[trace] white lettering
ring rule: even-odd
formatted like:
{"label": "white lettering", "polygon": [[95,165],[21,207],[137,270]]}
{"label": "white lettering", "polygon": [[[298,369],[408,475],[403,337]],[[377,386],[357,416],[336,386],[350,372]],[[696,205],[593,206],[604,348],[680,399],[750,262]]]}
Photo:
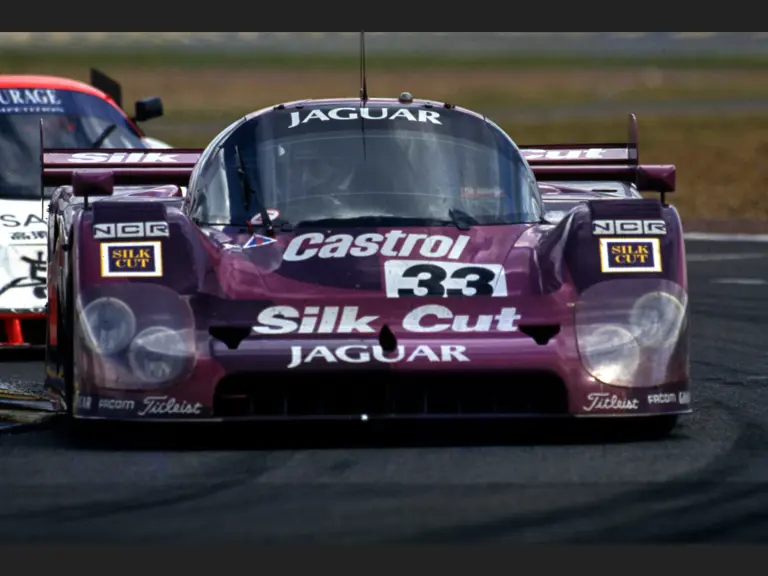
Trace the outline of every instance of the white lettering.
{"label": "white lettering", "polygon": [[94,239],[123,238],[164,237],[169,237],[169,228],[168,223],[161,221],[155,222],[140,222],[120,223],[94,224],[93,229]]}
{"label": "white lettering", "polygon": [[73,154],[66,160],[71,163],[120,163],[124,164],[149,163],[178,163],[177,154],[171,154],[158,152],[140,153],[132,153],[126,156],[125,153],[82,152]]}
{"label": "white lettering", "polygon": [[[257,315],[257,323],[251,327],[254,334],[267,335],[306,334],[373,334],[377,331],[373,325],[380,317],[376,315],[368,316],[360,315],[359,306],[331,307],[308,306],[300,310],[291,306],[282,305],[265,308]],[[461,333],[496,332],[510,333],[518,330],[517,322],[522,318],[515,307],[501,308],[498,314],[456,315],[446,306],[430,304],[415,308],[406,314],[402,322],[403,329],[410,332],[421,333],[434,333],[450,331]]]}
{"label": "white lettering", "polygon": [[678,400],[679,404],[684,405],[689,405],[691,401],[691,396],[689,391],[685,391],[683,392],[679,392],[678,396]]}
{"label": "white lettering", "polygon": [[61,105],[62,103],[56,91],[51,89],[0,89],[0,104],[7,106],[12,105],[22,106],[35,105]]}
{"label": "white lettering", "polygon": [[661,393],[649,395],[647,399],[649,404],[668,404],[677,403],[678,401],[677,395],[673,393]]}
{"label": "white lettering", "polygon": [[445,257],[451,260],[458,260],[471,239],[468,235],[461,235],[454,239],[447,236],[405,233],[401,230],[392,230],[384,234],[376,233],[366,233],[355,237],[348,234],[337,234],[327,237],[317,232],[303,234],[293,238],[283,254],[283,261],[294,262],[304,261],[314,257],[325,259],[344,258],[348,256],[365,257],[380,254],[387,257],[409,258],[418,246],[418,252],[424,258],[440,258]]}
{"label": "white lettering", "polygon": [[502,308],[499,314],[478,315],[473,322],[471,317],[467,315],[454,315],[449,308],[441,305],[430,304],[418,307],[409,312],[405,317],[402,324],[404,329],[410,332],[425,333],[435,333],[450,330],[454,332],[487,332],[494,331],[494,321],[496,332],[511,332],[518,331],[518,326],[514,323],[522,318],[517,312],[516,308]]}
{"label": "white lettering", "polygon": [[144,407],[138,412],[138,416],[152,415],[153,416],[176,415],[199,415],[203,407],[202,403],[190,403],[186,401],[180,402],[173,398],[166,396],[151,396],[143,400]]}
{"label": "white lettering", "polygon": [[421,360],[425,360],[431,363],[450,362],[468,362],[469,358],[465,355],[466,347],[458,345],[440,345],[438,349],[425,345],[418,345],[412,351],[401,345],[392,353],[385,352],[380,346],[354,345],[346,345],[333,350],[325,346],[317,346],[311,349],[305,356],[303,346],[291,346],[291,361],[286,368],[295,368],[303,364],[308,364],[316,360],[321,360],[328,363],[342,362],[346,363],[363,364],[372,362],[395,363],[402,362],[411,363]]}
{"label": "white lettering", "polygon": [[437,111],[416,109],[400,108],[390,114],[390,109],[385,107],[377,108],[360,107],[358,116],[358,108],[342,107],[329,110],[326,112],[320,109],[314,109],[310,111],[302,118],[302,111],[294,111],[290,113],[291,122],[287,128],[294,128],[301,124],[305,124],[312,120],[328,121],[333,120],[345,121],[361,118],[368,120],[387,120],[404,119],[411,122],[429,123],[441,125],[440,115]]}
{"label": "white lettering", "polygon": [[104,398],[99,400],[98,408],[106,410],[122,410],[129,411],[135,409],[135,403],[133,400],[117,399],[110,399]]}
{"label": "white lettering", "polygon": [[351,306],[343,307],[339,316],[339,307],[327,307],[322,310],[316,306],[305,307],[303,312],[289,306],[274,306],[261,311],[256,319],[258,324],[252,327],[253,333],[268,335],[277,335],[294,333],[305,334],[322,334],[337,333],[341,334],[360,333],[370,334],[375,332],[371,325],[379,316],[358,316],[359,310],[358,306]]}
{"label": "white lettering", "polygon": [[612,151],[614,150],[596,148],[591,148],[587,149],[552,149],[548,150],[544,149],[521,149],[523,156],[528,160],[538,160],[542,159],[555,160],[601,159],[607,156],[614,157],[609,153],[619,154],[616,158],[626,157],[627,153],[623,150]]}
{"label": "white lettering", "polygon": [[666,224],[664,220],[594,220],[592,223],[592,231],[593,235],[601,236],[612,235],[664,235],[667,233],[666,228]]}
{"label": "white lettering", "polygon": [[583,407],[584,412],[603,411],[613,411],[638,410],[638,399],[622,399],[614,394],[604,393],[589,393],[588,398],[590,404]]}

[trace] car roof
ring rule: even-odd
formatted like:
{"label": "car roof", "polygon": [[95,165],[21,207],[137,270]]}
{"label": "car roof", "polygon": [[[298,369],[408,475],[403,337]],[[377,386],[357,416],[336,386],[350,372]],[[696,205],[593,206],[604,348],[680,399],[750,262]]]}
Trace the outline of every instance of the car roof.
{"label": "car roof", "polygon": [[75,91],[88,94],[99,97],[103,99],[109,99],[106,94],[90,85],[82,82],[66,78],[52,76],[38,75],[25,75],[0,75],[0,88],[37,88],[67,90]]}

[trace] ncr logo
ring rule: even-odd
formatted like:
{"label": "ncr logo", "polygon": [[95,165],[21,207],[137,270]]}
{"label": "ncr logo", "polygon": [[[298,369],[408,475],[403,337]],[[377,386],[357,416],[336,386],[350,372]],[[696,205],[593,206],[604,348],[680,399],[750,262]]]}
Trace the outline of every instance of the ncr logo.
{"label": "ncr logo", "polygon": [[150,238],[169,237],[169,227],[167,222],[160,221],[154,222],[140,222],[118,223],[93,224],[93,234],[95,239],[134,238]]}
{"label": "ncr logo", "polygon": [[666,224],[664,220],[594,220],[592,223],[592,232],[594,236],[630,235],[634,236],[641,235],[667,235]]}

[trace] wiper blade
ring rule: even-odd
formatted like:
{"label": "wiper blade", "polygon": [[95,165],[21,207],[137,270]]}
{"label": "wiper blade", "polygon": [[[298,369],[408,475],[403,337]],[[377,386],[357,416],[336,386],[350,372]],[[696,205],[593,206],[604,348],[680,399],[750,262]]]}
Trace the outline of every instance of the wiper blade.
{"label": "wiper blade", "polygon": [[470,230],[472,225],[477,225],[477,221],[473,217],[469,216],[466,212],[459,210],[451,208],[448,212],[452,223],[460,230]]}
{"label": "wiper blade", "polygon": [[335,226],[346,227],[360,226],[358,227],[381,226],[398,226],[405,225],[424,226],[437,225],[441,222],[423,218],[392,216],[357,216],[348,218],[338,217],[332,217],[298,221],[293,227],[331,227]]}
{"label": "wiper blade", "polygon": [[245,194],[244,199],[244,206],[247,212],[250,205],[250,196],[253,195],[256,200],[263,224],[266,228],[266,235],[274,238],[275,234],[273,224],[262,199],[259,193],[251,187],[238,146],[236,145],[234,149],[237,165],[237,170],[241,185]]}
{"label": "wiper blade", "polygon": [[112,133],[118,126],[115,124],[111,124],[104,130],[96,140],[92,143],[90,147],[94,149],[102,148],[101,147],[105,141]]}

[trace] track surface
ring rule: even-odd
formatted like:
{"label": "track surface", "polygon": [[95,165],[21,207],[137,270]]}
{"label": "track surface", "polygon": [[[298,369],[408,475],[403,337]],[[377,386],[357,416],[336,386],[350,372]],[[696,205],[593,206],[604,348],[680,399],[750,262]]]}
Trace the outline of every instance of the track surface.
{"label": "track surface", "polygon": [[[216,433],[199,449],[116,449],[114,445],[84,446],[58,428],[0,435],[0,539],[8,541],[129,541],[188,540],[205,541],[467,542],[484,541],[755,541],[768,539],[768,357],[763,327],[768,326],[768,243],[688,242],[694,337],[694,410],[670,439],[660,442],[565,444],[553,436],[538,444],[511,430],[505,438],[472,431],[475,444],[455,445],[457,437],[440,430],[441,442],[419,428],[399,432],[401,446],[359,444],[378,440],[355,429],[319,437],[317,431],[305,431],[314,443],[308,447],[281,445],[286,430],[251,430],[252,437],[267,434],[277,440],[257,440],[225,449],[234,436]],[[3,374],[19,385],[35,386],[42,364],[3,364]],[[200,445],[199,438],[180,445],[187,448]]]}
{"label": "track surface", "polygon": [[[768,32],[758,32],[560,32],[366,32],[367,47],[373,52],[406,52],[425,51],[449,53],[541,53],[548,52],[627,55],[679,55],[708,53],[731,54],[765,54],[768,50]],[[0,46],[37,50],[53,47],[57,49],[151,49],[165,46],[192,52],[201,50],[226,52],[259,50],[266,52],[334,52],[358,54],[359,32],[167,32],[163,33],[149,32],[109,33],[101,32],[1,32]]]}

